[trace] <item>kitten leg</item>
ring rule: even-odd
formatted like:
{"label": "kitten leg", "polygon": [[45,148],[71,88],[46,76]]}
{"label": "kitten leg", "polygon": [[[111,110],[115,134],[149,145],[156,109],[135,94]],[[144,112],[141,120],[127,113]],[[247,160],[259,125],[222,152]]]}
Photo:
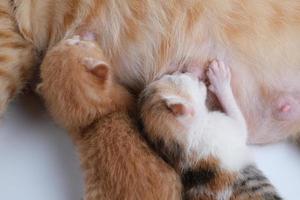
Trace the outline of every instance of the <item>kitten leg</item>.
{"label": "kitten leg", "polygon": [[246,124],[245,119],[234,97],[230,83],[231,79],[231,73],[229,67],[224,64],[223,62],[219,61],[214,61],[209,65],[209,70],[207,74],[211,84],[209,87],[210,90],[215,93],[220,102],[228,116],[236,120],[245,128],[246,128]]}
{"label": "kitten leg", "polygon": [[33,45],[29,42],[24,39],[19,33],[13,18],[13,13],[9,4],[9,1],[1,1],[0,4],[0,117],[4,112],[8,103],[23,87],[30,76],[33,67],[35,63],[35,51]]}

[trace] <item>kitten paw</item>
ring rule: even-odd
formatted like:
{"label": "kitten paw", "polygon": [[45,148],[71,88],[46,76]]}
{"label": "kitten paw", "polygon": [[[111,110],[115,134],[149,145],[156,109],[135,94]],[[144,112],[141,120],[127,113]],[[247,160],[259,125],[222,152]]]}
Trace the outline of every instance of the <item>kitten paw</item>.
{"label": "kitten paw", "polygon": [[66,44],[71,46],[76,45],[78,45],[79,44],[81,40],[80,41],[80,36],[78,35],[76,35],[71,38],[66,40],[65,42]]}
{"label": "kitten paw", "polygon": [[88,33],[82,36],[82,37],[78,35],[76,35],[71,38],[66,40],[65,43],[66,45],[71,46],[80,46],[86,48],[92,48],[96,47],[95,42],[94,44],[95,38],[95,37],[93,33]]}
{"label": "kitten paw", "polygon": [[221,93],[230,88],[231,73],[229,68],[224,62],[220,61],[213,61],[209,66],[209,68],[207,74],[208,77],[210,82],[209,90],[217,94]]}

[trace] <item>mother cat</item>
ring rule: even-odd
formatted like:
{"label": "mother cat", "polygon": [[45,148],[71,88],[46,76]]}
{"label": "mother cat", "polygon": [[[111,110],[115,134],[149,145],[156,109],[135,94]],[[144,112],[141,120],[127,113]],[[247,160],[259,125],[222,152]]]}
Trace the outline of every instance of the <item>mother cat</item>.
{"label": "mother cat", "polygon": [[207,62],[213,59],[221,59],[231,66],[234,79],[232,84],[239,103],[246,117],[250,131],[249,142],[254,143],[264,143],[277,141],[300,131],[300,2],[292,0],[250,0],[166,0],[52,0],[0,0],[0,112],[3,113],[10,99],[14,97],[29,78],[34,66],[42,60],[44,55],[60,41],[73,35],[88,31],[96,33],[96,37],[106,57],[111,63],[121,82],[137,93],[148,83],[159,76],[169,71],[186,68],[196,71],[201,74],[205,67]]}

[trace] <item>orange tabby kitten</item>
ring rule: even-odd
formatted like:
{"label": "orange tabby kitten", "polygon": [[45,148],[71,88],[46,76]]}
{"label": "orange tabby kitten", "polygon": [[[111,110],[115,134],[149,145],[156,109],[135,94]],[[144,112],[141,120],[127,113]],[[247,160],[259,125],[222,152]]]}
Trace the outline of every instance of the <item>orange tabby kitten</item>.
{"label": "orange tabby kitten", "polygon": [[141,137],[136,123],[128,113],[134,102],[132,97],[126,89],[117,82],[109,64],[96,44],[90,41],[80,41],[78,37],[61,42],[48,53],[42,66],[42,82],[38,87],[55,119],[69,130],[80,152],[82,166],[85,174],[86,188],[86,200],[112,199],[117,200],[121,199],[136,200],[144,199],[149,200],[161,199],[168,200],[181,199],[181,183],[178,175],[148,147]]}
{"label": "orange tabby kitten", "polygon": [[[300,36],[300,2],[293,0],[253,0],[249,1],[231,0],[166,0],[45,0],[41,1],[29,0],[1,0],[0,5],[0,113],[4,111],[8,102],[20,89],[28,79],[33,67],[37,62],[34,51],[38,53],[42,60],[44,54],[61,40],[77,33],[87,31],[96,32],[97,41],[101,48],[106,59],[110,62],[122,83],[138,92],[154,79],[167,72],[181,69],[187,66],[193,71],[193,66],[201,66],[195,70],[200,72],[204,70],[207,62],[213,59],[221,59],[231,67],[235,78],[232,83],[234,94],[246,118],[249,129],[249,142],[256,143],[274,142],[300,131]],[[78,80],[77,85],[84,80]],[[75,85],[72,89],[76,90]]]}

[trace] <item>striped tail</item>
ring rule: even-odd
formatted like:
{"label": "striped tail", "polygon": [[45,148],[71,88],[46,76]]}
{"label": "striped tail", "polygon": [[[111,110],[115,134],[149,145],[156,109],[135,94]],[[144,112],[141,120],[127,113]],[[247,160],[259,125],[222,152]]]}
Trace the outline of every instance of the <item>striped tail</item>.
{"label": "striped tail", "polygon": [[255,166],[251,165],[242,170],[241,175],[238,180],[235,184],[233,188],[233,194],[230,200],[280,200],[282,199],[278,194],[275,188],[259,169]]}

